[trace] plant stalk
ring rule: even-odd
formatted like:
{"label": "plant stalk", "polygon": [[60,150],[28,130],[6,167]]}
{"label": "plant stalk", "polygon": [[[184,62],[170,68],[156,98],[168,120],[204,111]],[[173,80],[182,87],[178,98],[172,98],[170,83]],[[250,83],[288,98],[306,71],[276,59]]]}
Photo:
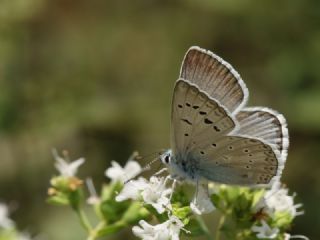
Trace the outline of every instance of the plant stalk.
{"label": "plant stalk", "polygon": [[221,236],[221,229],[225,222],[226,216],[225,214],[222,214],[219,220],[219,221],[216,232],[215,236],[215,240],[220,240]]}

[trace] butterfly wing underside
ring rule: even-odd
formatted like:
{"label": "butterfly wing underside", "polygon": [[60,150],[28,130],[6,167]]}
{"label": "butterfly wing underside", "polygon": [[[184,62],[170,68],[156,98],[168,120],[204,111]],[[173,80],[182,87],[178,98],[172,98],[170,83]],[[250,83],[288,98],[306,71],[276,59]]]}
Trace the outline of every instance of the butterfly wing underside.
{"label": "butterfly wing underside", "polygon": [[215,54],[207,50],[196,47],[191,47],[186,54],[183,61],[180,72],[180,78],[185,79],[197,85],[200,89],[205,90],[207,94],[215,99],[229,111],[232,113],[237,112],[246,104],[248,97],[248,89],[238,73],[231,65]]}
{"label": "butterfly wing underside", "polygon": [[261,139],[268,144],[274,148],[278,153],[278,171],[277,175],[280,177],[286,161],[289,144],[289,137],[287,125],[286,121],[283,115],[271,109],[264,107],[248,107],[243,109],[237,113],[236,118],[239,124],[239,128],[237,134],[242,136],[255,137]]}
{"label": "butterfly wing underside", "polygon": [[228,110],[216,100],[212,98],[206,93],[200,90],[198,86],[184,79],[180,79],[176,82],[172,105],[172,118],[171,122],[172,134],[171,138],[172,146],[172,151],[176,158],[176,164],[183,162],[195,162],[194,166],[196,178],[208,180],[222,183],[242,185],[263,184],[269,183],[272,177],[276,175],[278,162],[276,152],[274,148],[259,138],[233,135],[240,130],[237,121]]}

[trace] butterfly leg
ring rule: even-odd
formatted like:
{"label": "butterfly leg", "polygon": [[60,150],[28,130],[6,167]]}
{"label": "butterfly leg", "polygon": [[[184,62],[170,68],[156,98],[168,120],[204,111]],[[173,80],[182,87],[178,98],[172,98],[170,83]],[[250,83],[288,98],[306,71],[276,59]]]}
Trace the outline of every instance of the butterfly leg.
{"label": "butterfly leg", "polygon": [[157,176],[161,174],[166,171],[168,171],[168,169],[167,168],[163,168],[161,169],[154,174],[154,176]]}
{"label": "butterfly leg", "polygon": [[170,203],[175,189],[176,187],[177,180],[175,179],[173,179],[173,181],[171,189],[172,190],[169,198],[169,201]]}
{"label": "butterfly leg", "polygon": [[195,204],[197,204],[197,202],[199,191],[199,182],[197,179],[196,185],[196,189],[195,196],[194,200],[195,198]]}

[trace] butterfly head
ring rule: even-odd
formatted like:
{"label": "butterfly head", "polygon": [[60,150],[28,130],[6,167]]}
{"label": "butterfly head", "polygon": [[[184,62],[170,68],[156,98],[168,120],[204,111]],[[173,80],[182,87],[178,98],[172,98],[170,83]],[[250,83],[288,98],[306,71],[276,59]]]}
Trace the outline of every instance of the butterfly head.
{"label": "butterfly head", "polygon": [[171,164],[172,155],[172,151],[170,150],[168,150],[166,151],[160,155],[160,158],[161,162],[167,166]]}

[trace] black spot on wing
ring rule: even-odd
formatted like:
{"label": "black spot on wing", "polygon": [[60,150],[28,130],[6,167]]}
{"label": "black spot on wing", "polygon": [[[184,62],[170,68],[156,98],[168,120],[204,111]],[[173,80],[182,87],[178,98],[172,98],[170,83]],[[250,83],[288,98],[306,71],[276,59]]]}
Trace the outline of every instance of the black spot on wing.
{"label": "black spot on wing", "polygon": [[204,123],[208,124],[212,124],[213,123],[210,119],[206,118],[204,119]]}
{"label": "black spot on wing", "polygon": [[192,124],[188,119],[181,119],[181,120],[189,125],[193,125]]}
{"label": "black spot on wing", "polygon": [[222,131],[216,126],[213,126],[214,130],[218,132]]}

